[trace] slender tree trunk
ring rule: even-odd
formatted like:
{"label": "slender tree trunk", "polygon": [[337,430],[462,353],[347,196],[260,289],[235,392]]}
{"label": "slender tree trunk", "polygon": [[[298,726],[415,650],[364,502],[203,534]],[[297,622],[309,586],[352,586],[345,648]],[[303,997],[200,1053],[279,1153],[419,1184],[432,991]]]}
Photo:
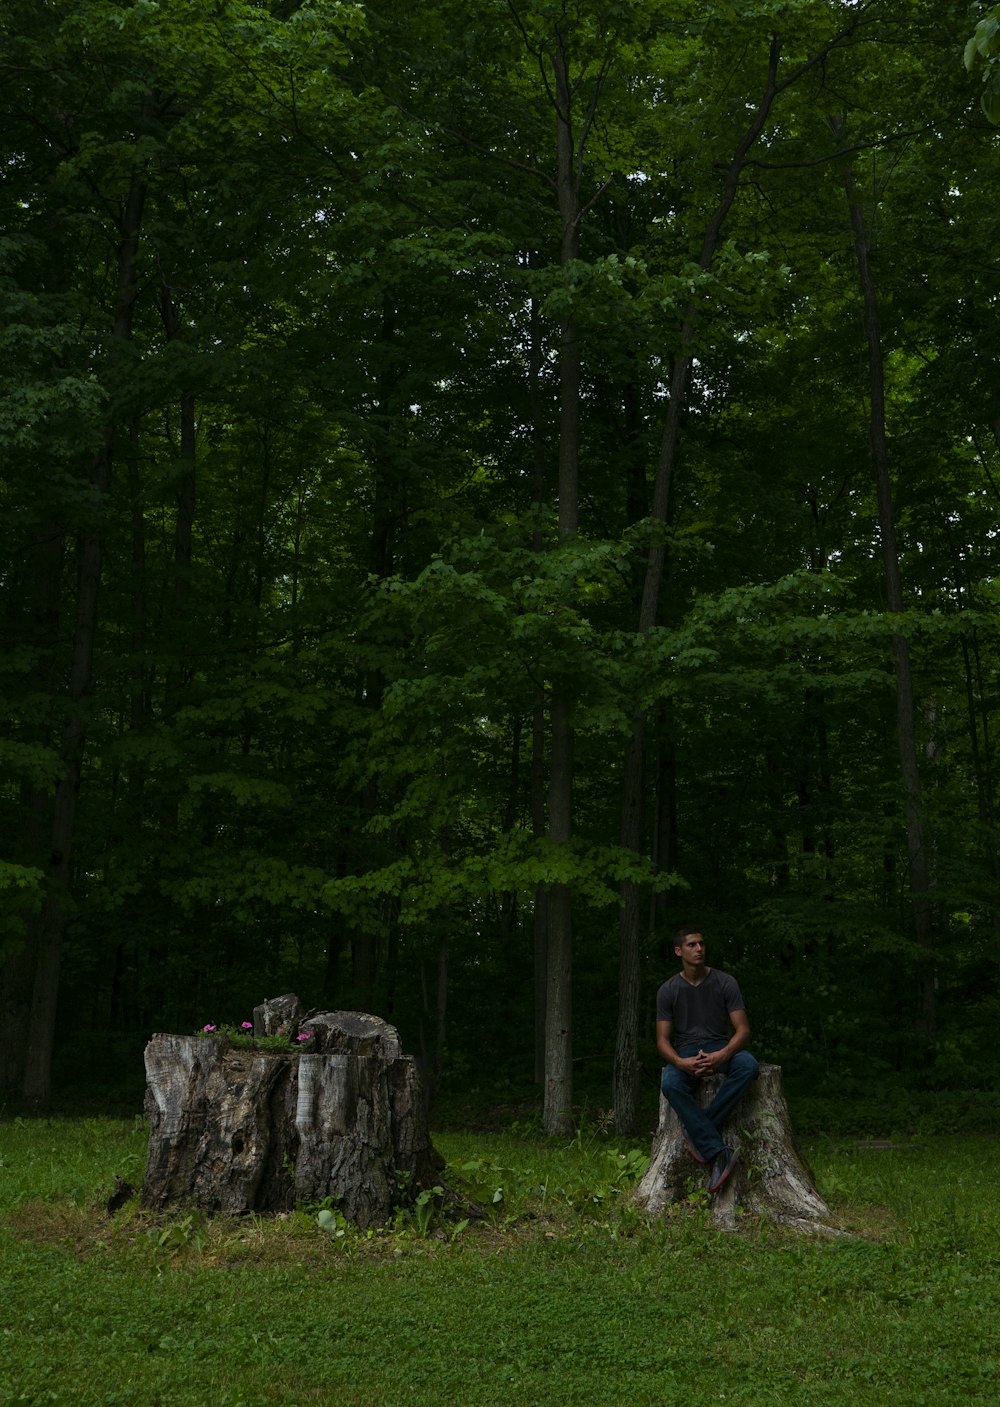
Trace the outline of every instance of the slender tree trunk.
{"label": "slender tree trunk", "polygon": [[[550,885],[546,903],[547,935],[545,1072],[543,1122],[546,1134],[565,1134],[572,1129],[572,895],[568,883]],[[575,536],[578,526],[578,480],[580,356],[578,330],[575,319],[567,315],[560,324],[560,418],[558,472],[558,536],[561,544]],[[558,204],[562,226],[561,265],[566,270],[578,258],[579,205],[568,59],[561,35],[552,51],[557,117]],[[550,702],[550,759],[548,797],[548,835],[553,847],[570,845],[573,827],[573,733],[569,702],[562,685],[555,685]]]}
{"label": "slender tree trunk", "polygon": [[[896,686],[896,716],[899,760],[903,786],[911,903],[915,938],[925,957],[920,979],[921,1004],[920,1033],[930,1037],[937,1027],[927,839],[921,812],[921,786],[916,739],[914,694],[908,642],[903,633],[893,633],[892,652]],[[888,612],[899,616],[904,609],[896,538],[885,417],[885,382],[879,306],[861,200],[852,169],[847,166],[844,177],[863,304],[869,364],[870,407],[869,412],[869,441],[876,481],[879,524]],[[840,121],[831,123],[835,132],[842,130]]]}
{"label": "slender tree trunk", "polygon": [[[510,747],[510,766],[507,796],[500,824],[501,833],[506,836],[512,833],[516,824],[521,796],[522,743],[523,725],[523,716],[515,715],[511,720]],[[518,892],[515,888],[500,892],[498,906],[498,930],[502,938],[502,950],[505,964],[510,965],[512,939],[519,916]]]}
{"label": "slender tree trunk", "polygon": [[[992,875],[1000,879],[1000,857],[998,853],[996,833],[996,812],[993,757],[989,725],[990,715],[984,683],[978,632],[973,628],[968,646],[974,668],[975,691],[978,696],[982,727],[982,746],[980,754],[982,761],[982,773],[978,784],[982,795],[981,810],[985,817],[986,847]],[[994,935],[994,951],[1000,956],[1000,907],[994,903],[991,910],[991,924]],[[975,730],[975,717],[969,721]],[[963,635],[963,647],[967,643]]]}
{"label": "slender tree trunk", "polygon": [[449,958],[449,940],[446,930],[439,939],[437,961],[435,1042],[434,1057],[434,1077],[430,1092],[430,1097],[434,1096],[439,1088],[445,1053]]}
{"label": "slender tree trunk", "polygon": [[996,811],[993,754],[989,727],[990,713],[987,704],[987,693],[984,682],[978,631],[973,627],[968,642],[963,634],[963,644],[971,653],[976,694],[978,698],[982,727],[981,769],[984,818],[990,832],[992,853],[995,853],[994,829],[996,824]]}
{"label": "slender tree trunk", "polygon": [[[176,440],[168,423],[169,443],[179,469],[176,487],[173,545],[173,571],[167,632],[168,654],[163,685],[162,718],[169,722],[179,708],[190,667],[188,650],[197,476],[196,402],[192,391],[181,392],[178,407],[179,428]],[[160,315],[168,341],[179,342],[183,336],[183,325],[166,278],[161,275]],[[179,826],[181,793],[176,788],[163,792],[159,805],[158,825],[177,833]],[[163,951],[158,948],[150,952],[150,966],[159,989],[166,977]],[[137,533],[141,528],[141,503],[137,503],[138,520],[135,527]]]}
{"label": "slender tree trunk", "polygon": [[[174,540],[173,608],[179,638],[183,638],[183,620],[188,610],[193,560],[193,534],[196,500],[196,470],[197,436],[195,395],[191,389],[181,392],[179,407],[179,449],[180,471],[177,484],[177,511]],[[161,313],[168,341],[180,341],[182,336],[182,325],[169,288],[164,281],[162,290]]]}
{"label": "slender tree trunk", "polygon": [[[618,1007],[613,1076],[613,1099],[616,1131],[627,1135],[634,1132],[639,1090],[639,1064],[637,1052],[639,1027],[640,969],[643,897],[641,885],[635,881],[623,881],[621,888]],[[639,855],[643,849],[644,755],[645,748],[644,715],[635,718],[631,735],[626,746],[620,838],[621,846]]]}
{"label": "slender tree trunk", "polygon": [[[140,466],[140,423],[134,419],[129,427],[129,444],[127,462],[128,489],[131,512],[131,568],[130,591],[131,619],[131,648],[129,729],[138,732],[145,724],[149,714],[149,673],[146,662],[147,600],[146,554],[146,527]],[[138,824],[141,819],[144,771],[137,759],[130,765],[128,781],[130,824]]]}
{"label": "slender tree trunk", "polygon": [[[104,443],[95,459],[92,483],[101,509],[97,527],[89,531],[81,544],[67,718],[61,745],[62,774],[55,788],[48,893],[34,934],[36,959],[23,1088],[24,1099],[31,1105],[44,1108],[50,1098],[51,1066],[63,940],[70,907],[71,859],[85,735],[84,706],[90,689],[102,561],[104,512],[110,492],[114,427],[106,427]],[[126,203],[118,254],[116,301],[111,331],[112,352],[130,339],[135,295],[135,268],[146,186],[134,176]]]}
{"label": "slender tree trunk", "polygon": [[[992,760],[987,708],[983,706],[981,659],[976,626],[967,629],[963,628],[959,637],[963,663],[967,714],[967,724],[976,789],[980,824],[989,871],[995,882],[1000,878],[1000,855],[997,851]],[[954,559],[957,604],[960,615],[965,609],[965,598],[968,593],[963,584],[960,556],[956,553]],[[995,935],[1000,937],[1000,910],[994,905],[991,910],[991,924]],[[980,710],[982,726],[982,745],[980,745]]]}
{"label": "slender tree trunk", "polygon": [[[27,1103],[43,1108],[49,1100],[59,978],[64,932],[70,906],[71,856],[84,741],[83,705],[90,684],[101,562],[101,539],[91,536],[82,544],[69,694],[70,715],[64,729],[60,751],[62,774],[56,785],[52,817],[51,846],[48,874],[48,892],[35,932],[35,966],[28,1032],[23,1091]],[[93,483],[102,500],[106,499],[110,484],[110,444],[99,455]]]}
{"label": "slender tree trunk", "polygon": [[[397,458],[396,428],[401,412],[397,358],[397,308],[387,296],[383,301],[378,346],[382,360],[378,378],[378,408],[371,428],[373,483],[372,526],[368,557],[368,570],[372,578],[381,581],[395,570],[396,530],[400,519],[404,486]],[[379,974],[379,945],[376,934],[364,923],[355,929],[351,939],[352,984],[354,998],[364,1010],[372,1007]],[[385,688],[385,679],[378,669],[370,668],[365,673],[360,690],[362,702],[373,719],[381,709]],[[380,802],[379,780],[372,776],[362,792],[358,832],[363,835],[368,822],[377,812]]]}
{"label": "slender tree trunk", "polygon": [[[547,1000],[547,888],[541,883],[535,889],[532,932],[533,937],[534,1009],[535,1054],[534,1063],[536,1084],[545,1084],[545,1039]],[[532,737],[532,838],[537,842],[544,838],[546,830],[545,743],[545,712],[544,701],[539,699],[534,710]]]}
{"label": "slender tree trunk", "polygon": [[[552,1135],[564,1134],[572,1130],[572,904],[570,887],[567,883],[549,886],[546,904],[547,930],[545,1075],[543,1121],[545,1133]],[[572,835],[573,738],[566,700],[556,696],[550,707],[551,739],[549,801],[549,838],[554,846],[568,846]]]}
{"label": "slender tree trunk", "polygon": [[[176,456],[179,466],[177,482],[173,550],[173,574],[167,638],[170,642],[163,688],[162,716],[171,721],[179,706],[188,672],[187,645],[193,559],[193,533],[196,502],[196,407],[193,393],[185,390],[181,394],[178,408],[179,430],[176,440],[170,433],[171,452]],[[179,342],[183,335],[183,325],[166,278],[161,276],[160,314],[168,341]],[[180,793],[175,790],[165,795],[161,804],[159,824],[175,832],[179,829]],[[151,964],[160,981],[165,966],[158,952]]]}
{"label": "slender tree trunk", "polygon": [[[128,732],[138,736],[147,724],[150,710],[149,675],[146,658],[147,590],[146,567],[146,528],[140,467],[140,421],[135,417],[128,426],[127,483],[131,514],[131,562],[130,585],[131,626],[129,675],[130,683]],[[108,1008],[108,1021],[112,1029],[123,1029],[130,1020],[138,1021],[134,957],[135,937],[124,931],[116,945]],[[146,769],[140,755],[134,755],[128,763],[125,784],[124,821],[117,819],[121,812],[116,806],[116,822],[108,838],[105,853],[105,875],[112,875],[122,833],[136,836],[143,828]]]}
{"label": "slender tree trunk", "polygon": [[[537,555],[544,551],[542,524],[548,495],[548,456],[546,450],[540,380],[543,358],[543,340],[537,300],[531,299],[529,313],[529,399],[532,429],[533,459],[533,499],[534,521],[532,548]],[[545,1085],[545,1041],[547,998],[547,888],[540,882],[535,888],[532,924],[532,941],[534,996],[534,1076],[536,1084]],[[546,834],[546,742],[544,689],[538,688],[532,720],[531,783],[531,819],[533,840],[538,845]]]}
{"label": "slender tree trunk", "polygon": [[[980,823],[985,839],[985,845],[990,871],[994,878],[1000,878],[1000,867],[995,836],[995,806],[988,708],[983,706],[982,667],[977,628],[973,626],[961,630],[959,638],[962,655],[967,712],[967,723],[976,788]],[[967,610],[967,602],[973,596],[962,561],[962,555],[946,522],[946,530],[951,544],[956,603],[960,615]],[[994,911],[994,928],[1000,921],[1000,912]],[[980,722],[982,727],[982,747],[980,743]]]}
{"label": "slender tree trunk", "polygon": [[[62,525],[54,519],[43,526],[31,547],[30,632],[39,653],[32,675],[32,684],[39,698],[51,697],[58,691],[57,650],[60,628],[65,545]],[[37,955],[31,923],[26,914],[27,939],[0,967],[0,1090],[19,1094],[23,1087]],[[51,822],[51,796],[43,787],[25,785],[22,790],[24,862],[45,873],[48,864]],[[52,741],[46,724],[39,725],[35,738],[38,745],[48,748]]]}
{"label": "slender tree trunk", "polygon": [[197,439],[195,395],[192,391],[183,391],[180,400],[180,457],[183,466],[177,493],[177,521],[175,535],[174,589],[175,609],[186,615],[189,606],[193,560],[193,535],[196,500],[196,459]]}

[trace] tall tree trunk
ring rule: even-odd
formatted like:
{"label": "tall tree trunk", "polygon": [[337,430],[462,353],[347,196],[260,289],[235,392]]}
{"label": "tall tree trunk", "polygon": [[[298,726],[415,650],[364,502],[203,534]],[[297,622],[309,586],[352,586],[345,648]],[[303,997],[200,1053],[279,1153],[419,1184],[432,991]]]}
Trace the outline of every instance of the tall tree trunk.
{"label": "tall tree trunk", "polygon": [[449,940],[446,928],[439,938],[437,960],[435,1039],[434,1052],[434,1079],[429,1091],[429,1097],[433,1098],[437,1093],[440,1083],[445,1053],[449,957]]}
{"label": "tall tree trunk", "polygon": [[[382,360],[378,376],[378,407],[371,429],[373,481],[372,525],[368,556],[368,570],[372,579],[381,581],[395,570],[397,528],[400,521],[404,491],[403,471],[398,461],[397,424],[403,413],[399,389],[400,374],[397,345],[397,310],[390,297],[383,299],[378,345]],[[352,996],[362,1009],[370,1009],[375,1003],[375,992],[378,981],[380,944],[371,924],[361,922],[351,935]],[[373,719],[381,709],[386,684],[382,673],[375,667],[366,669],[358,690],[365,709]],[[378,777],[372,777],[362,791],[358,832],[363,836],[372,817],[377,813],[381,795]],[[385,909],[388,924],[394,921],[391,910]]]}
{"label": "tall tree trunk", "polygon": [[[146,530],[140,469],[140,426],[136,419],[129,425],[129,448],[127,460],[128,489],[131,512],[131,569],[130,592],[131,616],[131,647],[129,729],[137,732],[145,723],[149,712],[148,673],[146,662],[147,592],[146,569]],[[129,769],[130,825],[140,821],[144,776],[141,764],[136,760]]]}
{"label": "tall tree trunk", "polygon": [[[65,545],[62,525],[55,518],[42,524],[31,548],[30,634],[39,652],[32,674],[32,685],[39,698],[51,697],[57,690],[57,661]],[[0,966],[0,1090],[19,1094],[23,1087],[37,953],[30,924],[27,941]],[[22,790],[22,809],[24,817],[24,862],[44,873],[48,864],[51,817],[50,793],[42,786],[25,784]],[[47,726],[41,724],[34,740],[44,748],[52,743]]]}
{"label": "tall tree trunk", "polygon": [[[179,443],[176,447],[179,464],[176,494],[176,517],[175,521],[172,628],[177,654],[170,667],[167,682],[167,713],[172,712],[176,704],[176,695],[183,678],[182,643],[185,638],[185,620],[189,607],[193,550],[193,533],[196,499],[196,406],[193,390],[181,391],[179,406]],[[161,299],[161,315],[168,341],[181,341],[182,324],[169,287],[164,280]]]}
{"label": "tall tree trunk", "polygon": [[[196,463],[197,441],[195,393],[189,389],[181,392],[179,407],[179,471],[176,496],[177,508],[174,541],[173,603],[179,638],[183,638],[183,631],[180,627],[188,609],[193,561],[193,533],[196,499]],[[161,314],[168,341],[181,341],[182,325],[169,287],[165,280],[162,287]]]}
{"label": "tall tree trunk", "polygon": [[[85,735],[84,702],[90,690],[102,560],[104,518],[111,485],[114,426],[105,429],[104,443],[95,458],[92,482],[100,508],[96,527],[90,529],[81,544],[67,718],[60,747],[62,774],[55,788],[52,816],[52,836],[47,896],[33,936],[36,960],[22,1095],[31,1106],[44,1107],[50,1099],[51,1066],[63,940],[70,906],[71,859]],[[135,268],[146,189],[139,177],[133,176],[125,207],[118,250],[116,296],[111,332],[113,360],[130,338],[136,289]]]}
{"label": "tall tree trunk", "polygon": [[[898,751],[904,794],[904,805],[914,937],[925,956],[919,981],[921,1001],[920,1034],[931,1037],[937,1027],[927,838],[922,818],[920,777],[916,739],[914,693],[907,637],[897,631],[892,638],[892,653],[895,677]],[[861,200],[851,166],[844,170],[844,184],[848,202],[864,312],[864,321],[868,350],[870,398],[869,421],[869,443],[876,480],[878,513],[887,604],[890,615],[901,615],[904,609],[895,529],[885,418],[885,380],[879,306]],[[830,122],[836,134],[842,129],[841,121]]]}
{"label": "tall tree trunk", "polygon": [[[544,884],[537,884],[535,892],[533,918],[534,1027],[535,1037],[535,1082],[545,1084],[545,1040],[547,1001],[547,890]],[[546,830],[545,747],[545,702],[540,699],[536,704],[533,717],[532,744],[532,781],[531,786],[533,839],[537,842],[544,838]]]}
{"label": "tall tree trunk", "polygon": [[[621,885],[618,1004],[618,1014],[613,1073],[613,1102],[616,1132],[626,1134],[634,1133],[639,1089],[638,1041],[643,893],[638,881],[625,880]],[[622,846],[638,855],[643,847],[645,720],[641,713],[635,717],[625,756],[620,841]]]}
{"label": "tall tree trunk", "polygon": [[[978,735],[974,699],[978,695],[982,729],[982,747],[976,751],[982,762],[976,761],[977,787],[980,798],[980,811],[986,837],[986,851],[994,880],[1000,879],[1000,856],[998,852],[996,836],[996,808],[992,744],[989,728],[989,710],[983,676],[982,661],[977,630],[973,627],[970,638],[961,635],[969,689],[970,729]],[[1000,958],[1000,906],[993,904],[991,912],[991,924],[994,935],[996,953]],[[974,670],[969,673],[970,662]]]}
{"label": "tall tree trunk", "polygon": [[[548,494],[548,468],[540,383],[543,355],[542,333],[537,299],[531,299],[529,313],[529,347],[528,368],[533,454],[533,499],[534,521],[532,548],[537,555],[543,551],[542,523]],[[547,888],[542,882],[535,887],[532,926],[532,944],[534,995],[534,1076],[536,1084],[545,1085],[545,1067],[547,992]],[[546,742],[544,689],[538,688],[532,720],[531,783],[531,811],[532,837],[536,844],[543,840],[546,832]]]}
{"label": "tall tree trunk", "polygon": [[[547,933],[545,1074],[543,1116],[544,1131],[551,1135],[564,1134],[572,1130],[572,903],[570,885],[556,884],[549,887],[546,903]],[[568,704],[563,697],[554,697],[550,707],[551,729],[550,778],[548,801],[549,838],[554,846],[569,845],[572,834],[573,735],[568,715]]]}
{"label": "tall tree trunk", "polygon": [[[572,895],[568,883],[550,885],[546,901],[547,937],[545,1069],[543,1128],[548,1135],[564,1134],[572,1130]],[[574,318],[566,315],[560,323],[560,416],[558,470],[558,534],[560,545],[576,535],[578,524],[578,484],[580,356],[578,327]],[[560,262],[565,270],[578,258],[580,210],[568,58],[563,37],[559,35],[552,51],[557,123],[557,189],[562,232]],[[569,701],[562,684],[554,685],[550,705],[550,758],[548,800],[548,834],[553,847],[569,846],[573,828],[573,761],[574,743]]]}
{"label": "tall tree trunk", "polygon": [[[962,628],[959,638],[963,664],[967,713],[967,723],[978,804],[978,812],[990,872],[995,881],[1000,877],[1000,858],[996,845],[993,770],[989,729],[989,709],[983,706],[982,673],[977,627]],[[961,553],[952,539],[951,529],[946,527],[951,543],[957,607],[960,615],[966,610],[966,600],[972,595],[963,565]],[[1000,931],[1000,911],[994,907],[992,918],[994,931]],[[982,725],[982,746],[980,746],[980,720]]]}
{"label": "tall tree trunk", "polygon": [[[150,708],[149,679],[146,656],[147,594],[146,563],[146,528],[140,467],[141,426],[138,418],[133,418],[128,427],[128,447],[126,457],[127,484],[131,515],[131,553],[130,596],[131,618],[128,731],[138,737],[148,722]],[[123,1029],[130,1020],[138,1021],[134,935],[127,931],[121,934],[116,944],[108,1007],[108,1022],[112,1029]],[[106,846],[105,876],[112,874],[122,834],[137,835],[143,828],[146,769],[140,755],[134,755],[127,765],[123,822],[117,819]]]}
{"label": "tall tree trunk", "polygon": [[[196,503],[197,459],[196,402],[192,390],[181,391],[178,408],[179,429],[176,440],[168,425],[168,440],[178,466],[173,544],[173,570],[169,616],[167,661],[163,686],[162,717],[171,721],[179,706],[190,666],[188,651],[191,585],[194,550],[194,527]],[[161,274],[160,314],[168,342],[180,342],[183,337],[183,324],[166,277]],[[176,833],[179,828],[181,792],[176,789],[162,794],[158,809],[158,824]],[[158,946],[150,952],[150,967],[157,990],[162,993],[166,965],[163,950]],[[139,532],[141,524],[141,504],[137,504],[139,519],[134,530]],[[163,1000],[161,994],[153,1009]]]}
{"label": "tall tree trunk", "polygon": [[[62,774],[56,786],[53,807],[48,892],[35,932],[36,959],[22,1094],[28,1103],[42,1108],[48,1103],[51,1086],[51,1065],[63,941],[70,904],[71,859],[85,735],[84,702],[90,688],[103,549],[102,530],[111,481],[114,427],[107,426],[103,444],[95,459],[92,483],[101,509],[97,524],[81,542],[67,718],[60,747]],[[134,177],[125,210],[118,255],[116,301],[112,327],[112,349],[121,347],[130,339],[135,292],[135,266],[146,187]]]}

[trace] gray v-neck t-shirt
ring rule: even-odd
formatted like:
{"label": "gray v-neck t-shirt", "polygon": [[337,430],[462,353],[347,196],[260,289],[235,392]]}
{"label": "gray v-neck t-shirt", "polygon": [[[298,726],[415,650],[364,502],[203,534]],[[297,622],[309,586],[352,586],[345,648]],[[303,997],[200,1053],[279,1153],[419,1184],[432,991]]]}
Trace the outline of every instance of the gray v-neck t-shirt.
{"label": "gray v-neck t-shirt", "polygon": [[709,1041],[727,1041],[732,1033],[729,1012],[745,1009],[745,1003],[737,982],[731,975],[712,968],[700,984],[693,986],[678,972],[660,987],[657,994],[656,1018],[671,1022],[671,1042],[675,1049],[692,1044],[699,1045]]}

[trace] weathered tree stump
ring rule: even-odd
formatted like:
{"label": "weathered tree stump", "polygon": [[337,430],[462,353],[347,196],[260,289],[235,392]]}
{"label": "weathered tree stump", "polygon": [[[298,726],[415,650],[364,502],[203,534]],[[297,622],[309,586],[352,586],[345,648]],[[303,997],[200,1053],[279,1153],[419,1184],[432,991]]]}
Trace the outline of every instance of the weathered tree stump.
{"label": "weathered tree stump", "polygon": [[363,1229],[383,1224],[396,1206],[411,1200],[420,1190],[437,1185],[442,1164],[429,1138],[421,1080],[414,1058],[403,1056],[397,1030],[377,1017],[355,1012],[319,1012],[305,1019],[297,998],[285,996],[255,1009],[255,1037],[274,1033],[280,1025],[293,1038],[300,1027],[313,1033],[308,1052],[235,1048],[225,1037],[155,1034],[145,1050],[150,1144],[141,1200],[146,1207],[161,1208],[176,1201],[189,1201],[205,1210],[236,1213],[286,1211],[296,1204],[332,1199],[347,1218]]}
{"label": "weathered tree stump", "polygon": [[[722,1229],[735,1229],[740,1215],[763,1217],[776,1224],[806,1230],[832,1232],[831,1213],[814,1186],[814,1178],[796,1144],[783,1091],[780,1066],[761,1065],[759,1078],[748,1090],[727,1125],[724,1136],[741,1157],[725,1186],[711,1197],[710,1214],[713,1224]],[[661,1214],[669,1204],[687,1201],[707,1182],[707,1170],[696,1162],[689,1151],[679,1119],[661,1093],[659,1122],[649,1166],[633,1196],[633,1204],[652,1214]],[[704,1107],[713,1098],[723,1076],[710,1076],[701,1082],[698,1099]]]}

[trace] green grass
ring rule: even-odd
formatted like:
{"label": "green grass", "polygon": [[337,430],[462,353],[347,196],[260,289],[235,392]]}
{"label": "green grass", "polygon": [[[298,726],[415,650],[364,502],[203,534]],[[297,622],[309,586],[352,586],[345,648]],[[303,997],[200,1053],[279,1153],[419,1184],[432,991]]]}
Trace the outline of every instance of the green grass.
{"label": "green grass", "polygon": [[155,1222],[131,1204],[112,1220],[103,1209],[117,1171],[137,1183],[144,1161],[145,1135],[130,1123],[97,1119],[0,1123],[0,1404],[203,1404],[221,1407],[331,1403],[343,1407],[446,1407],[652,1404],[844,1407],[995,1404],[1000,1373],[1000,1180],[991,1139],[937,1137],[890,1151],[859,1150],[853,1142],[815,1141],[807,1147],[819,1184],[848,1233],[833,1240],[787,1235],[756,1225],[731,1236],[709,1230],[697,1205],[650,1224],[628,1210],[637,1160],[598,1137],[554,1144],[521,1135],[441,1134],[436,1142],[449,1161],[448,1181],[464,1166],[490,1217],[463,1229],[435,1218],[423,1236],[411,1213],[385,1235],[322,1232],[314,1210],[285,1218],[201,1221],[181,1212]]}

